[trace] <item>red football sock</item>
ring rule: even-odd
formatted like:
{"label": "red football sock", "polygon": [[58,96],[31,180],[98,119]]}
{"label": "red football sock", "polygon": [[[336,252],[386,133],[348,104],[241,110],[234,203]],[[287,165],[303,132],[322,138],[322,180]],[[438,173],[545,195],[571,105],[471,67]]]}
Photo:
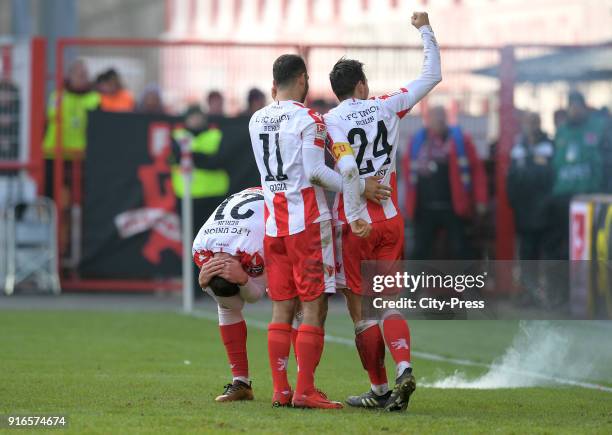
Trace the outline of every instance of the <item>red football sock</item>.
{"label": "red football sock", "polygon": [[406,320],[399,314],[393,314],[383,320],[383,333],[388,348],[396,364],[404,363],[409,364],[410,362],[410,332]]}
{"label": "red football sock", "polygon": [[385,343],[379,325],[375,324],[359,333],[355,337],[355,341],[358,353],[361,359],[364,368],[367,372],[370,379],[371,384],[376,385],[382,385],[387,383],[387,376],[384,363],[385,353]]}
{"label": "red football sock", "polygon": [[247,328],[246,323],[244,320],[240,322],[228,325],[219,325],[221,335],[226,351],[230,365],[233,377],[243,377],[248,379],[249,375],[248,373],[247,342]]}
{"label": "red football sock", "polygon": [[297,364],[297,359],[296,342],[298,333],[298,329],[292,327],[291,334],[291,341],[293,349],[296,362]]}
{"label": "red football sock", "polygon": [[270,323],[268,327],[268,347],[269,361],[272,374],[274,392],[282,392],[291,390],[287,377],[287,367],[291,344],[291,325],[283,323]]}
{"label": "red football sock", "polygon": [[314,382],[314,373],[322,355],[324,344],[324,329],[315,326],[302,324],[299,328],[296,343],[296,348],[298,363],[298,373],[296,387],[296,394],[307,394],[313,391],[315,387]]}

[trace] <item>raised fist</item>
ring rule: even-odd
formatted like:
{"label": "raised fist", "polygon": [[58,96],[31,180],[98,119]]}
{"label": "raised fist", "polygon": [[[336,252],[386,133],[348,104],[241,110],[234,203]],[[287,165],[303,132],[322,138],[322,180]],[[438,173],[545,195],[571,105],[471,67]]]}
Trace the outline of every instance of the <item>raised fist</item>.
{"label": "raised fist", "polygon": [[426,12],[414,12],[411,18],[411,24],[418,29],[423,26],[426,25],[430,25],[428,15]]}

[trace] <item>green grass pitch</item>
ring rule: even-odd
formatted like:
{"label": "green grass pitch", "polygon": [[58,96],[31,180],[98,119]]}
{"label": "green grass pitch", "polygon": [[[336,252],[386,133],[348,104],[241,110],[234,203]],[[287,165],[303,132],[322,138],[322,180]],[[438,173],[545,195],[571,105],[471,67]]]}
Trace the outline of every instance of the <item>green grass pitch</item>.
{"label": "green grass pitch", "polygon": [[[251,372],[256,400],[252,402],[217,404],[212,400],[231,378],[216,324],[210,317],[196,317],[166,312],[0,311],[0,414],[63,414],[69,417],[69,427],[59,432],[82,433],[263,433],[294,434],[343,433],[347,434],[442,433],[454,434],[465,433],[612,433],[612,393],[562,386],[485,390],[417,388],[407,412],[390,414],[356,409],[335,411],[274,409],[270,406],[271,380],[267,363],[266,334],[261,328],[250,327],[248,341]],[[419,321],[411,323],[414,349],[489,363],[508,345],[517,328],[516,322],[496,322],[494,329],[483,322]],[[347,395],[364,392],[369,385],[354,347],[340,343],[326,343],[323,359],[317,373],[317,384],[333,399],[344,399]],[[416,379],[432,379],[453,373],[459,367],[447,362],[438,362],[414,357]],[[345,315],[331,313],[327,333],[351,339],[351,330]],[[476,376],[486,369],[475,367],[461,367],[466,374]],[[264,321],[267,315],[263,312],[253,314],[255,320]],[[295,379],[295,365],[292,360],[290,378]],[[0,429],[7,433],[27,433],[10,429]]]}

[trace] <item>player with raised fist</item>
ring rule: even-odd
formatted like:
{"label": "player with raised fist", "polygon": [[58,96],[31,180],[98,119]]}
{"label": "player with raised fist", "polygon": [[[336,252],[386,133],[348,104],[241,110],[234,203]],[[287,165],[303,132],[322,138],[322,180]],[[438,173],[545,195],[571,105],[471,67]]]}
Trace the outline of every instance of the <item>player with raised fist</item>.
{"label": "player with raised fist", "polygon": [[[357,238],[347,223],[346,200],[341,193],[336,197],[333,216],[341,225],[336,233],[338,286],[342,287],[355,328],[357,350],[370,379],[371,390],[361,395],[348,397],[347,403],[352,406],[384,408],[389,411],[404,410],[416,385],[410,361],[410,332],[406,321],[398,311],[388,311],[383,314],[381,322],[362,318],[362,305],[371,289],[362,289],[360,263],[364,260],[397,261],[403,257],[404,223],[398,208],[396,182],[396,170],[397,150],[400,144],[400,120],[441,81],[440,53],[426,12],[414,12],[410,21],[420,32],[424,46],[424,60],[420,76],[394,92],[375,98],[369,98],[368,81],[363,70],[363,64],[357,60],[341,58],[329,74],[332,90],[341,102],[324,117],[335,158],[344,160],[344,165],[352,166],[362,179],[375,175],[380,177],[380,183],[393,191],[390,199],[359,201],[358,217],[371,224],[371,234],[365,238]],[[385,342],[396,363],[396,383],[393,389],[389,390],[384,362]]]}

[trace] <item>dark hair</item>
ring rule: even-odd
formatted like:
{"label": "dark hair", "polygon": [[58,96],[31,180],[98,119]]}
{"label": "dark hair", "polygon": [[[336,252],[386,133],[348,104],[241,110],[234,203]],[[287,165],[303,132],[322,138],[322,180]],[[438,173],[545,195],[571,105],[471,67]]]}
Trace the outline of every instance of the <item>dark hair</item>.
{"label": "dark hair", "polygon": [[264,94],[260,89],[256,88],[251,88],[248,93],[247,100],[249,104],[250,104],[259,99],[265,99],[265,95]]}
{"label": "dark hair", "polygon": [[292,83],[303,73],[307,71],[305,62],[303,58],[294,54],[284,54],[276,59],[273,65],[273,78],[277,86],[285,86]]}
{"label": "dark hair", "polygon": [[586,102],[583,94],[578,91],[571,91],[568,96],[568,100],[569,104],[577,104],[583,107],[586,107]]}
{"label": "dark hair", "polygon": [[365,81],[366,79],[363,69],[363,63],[356,60],[341,58],[334,66],[329,75],[331,86],[334,93],[340,100],[345,99],[353,95],[356,86],[359,81]]}
{"label": "dark hair", "polygon": [[207,96],[207,101],[209,101],[214,98],[223,99],[223,96],[220,91],[216,90],[213,90],[209,92]]}
{"label": "dark hair", "polygon": [[223,278],[218,276],[213,276],[209,282],[209,286],[215,295],[221,297],[230,297],[238,294],[240,290],[238,285],[230,282]]}

